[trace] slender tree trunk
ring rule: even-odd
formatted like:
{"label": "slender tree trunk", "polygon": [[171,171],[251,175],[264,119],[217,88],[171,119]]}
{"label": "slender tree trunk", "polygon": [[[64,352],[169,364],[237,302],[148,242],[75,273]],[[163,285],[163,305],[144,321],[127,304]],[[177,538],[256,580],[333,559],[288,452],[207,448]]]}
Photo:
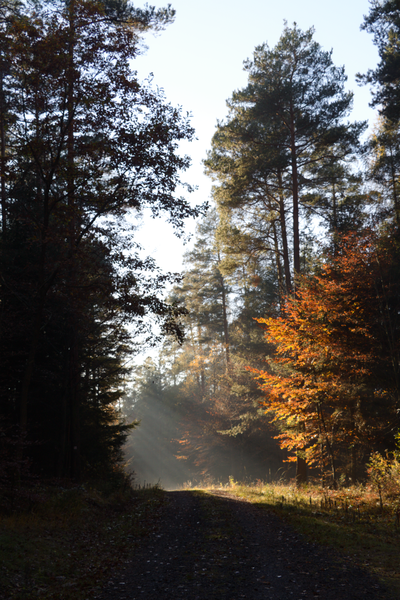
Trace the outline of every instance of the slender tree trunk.
{"label": "slender tree trunk", "polygon": [[318,406],[317,409],[318,413],[320,434],[325,441],[325,445],[329,458],[331,466],[331,470],[332,480],[335,488],[337,483],[336,480],[336,466],[333,448],[330,442],[323,413],[321,406]]}
{"label": "slender tree trunk", "polygon": [[[229,335],[228,325],[227,310],[227,302],[225,284],[223,275],[220,273],[221,282],[222,298],[223,325],[224,333],[224,337],[226,360],[226,364],[227,370],[229,370],[230,360]],[[218,250],[218,263],[220,263],[220,253]]]}
{"label": "slender tree trunk", "polygon": [[337,252],[338,240],[338,233],[337,210],[337,205],[336,192],[335,183],[333,180],[332,189],[332,199],[333,215],[332,224],[333,234],[333,238],[334,254],[335,256]]}
{"label": "slender tree trunk", "polygon": [[273,231],[274,251],[275,255],[275,259],[278,277],[278,285],[280,301],[282,305],[285,294],[286,288],[282,270],[278,241],[278,238],[276,228],[276,223],[274,220],[272,224]]}
{"label": "slender tree trunk", "polygon": [[323,443],[321,443],[320,446],[320,457],[321,455],[320,462],[322,484],[322,488],[325,488],[326,486],[325,463],[324,465],[324,452]]}
{"label": "slender tree trunk", "polygon": [[286,214],[284,202],[283,190],[282,175],[281,171],[278,171],[279,195],[279,207],[280,223],[282,240],[282,244],[285,276],[286,292],[289,296],[292,292],[292,288],[289,256],[287,236],[286,219]]}
{"label": "slender tree trunk", "polygon": [[295,276],[300,273],[300,253],[299,230],[299,190],[298,177],[297,154],[294,120],[293,107],[292,104],[290,108],[291,116],[291,127],[290,131],[291,137],[291,152],[292,174],[292,186],[293,208],[293,248],[294,268]]}
{"label": "slender tree trunk", "polygon": [[[292,173],[292,185],[293,207],[293,248],[294,270],[294,285],[296,291],[296,279],[300,272],[300,252],[299,229],[299,191],[298,178],[297,155],[295,132],[293,106],[291,102],[290,110],[291,122],[290,132],[291,136],[291,151]],[[307,481],[307,465],[305,459],[299,455],[297,456],[296,475],[296,480],[298,486]],[[301,427],[305,427],[304,423]]]}
{"label": "slender tree trunk", "polygon": [[357,455],[356,446],[354,443],[351,448],[351,476],[352,484],[355,485],[357,480]]}

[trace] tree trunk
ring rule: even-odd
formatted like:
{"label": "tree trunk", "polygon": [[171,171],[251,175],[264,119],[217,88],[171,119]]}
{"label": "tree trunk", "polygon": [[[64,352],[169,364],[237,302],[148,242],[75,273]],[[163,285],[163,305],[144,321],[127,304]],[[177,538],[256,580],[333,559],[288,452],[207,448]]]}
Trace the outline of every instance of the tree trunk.
{"label": "tree trunk", "polygon": [[276,229],[276,223],[274,220],[272,224],[273,231],[274,249],[276,266],[277,270],[278,278],[278,282],[279,296],[281,304],[282,305],[285,295],[286,288],[283,276],[278,243],[278,239]]}
{"label": "tree trunk", "polygon": [[289,296],[292,291],[292,287],[289,256],[288,247],[285,210],[283,192],[282,176],[281,171],[278,171],[279,193],[279,205],[280,225],[281,229],[282,243],[285,276],[286,292]]}
{"label": "tree trunk", "polygon": [[[291,151],[292,173],[293,216],[293,244],[294,276],[294,285],[296,291],[296,278],[300,273],[300,253],[299,230],[299,197],[298,174],[297,161],[296,144],[293,107],[291,102],[290,108],[291,124],[290,128],[291,138]],[[301,456],[297,455],[296,478],[297,485],[307,482],[307,465],[305,460]]]}
{"label": "tree trunk", "polygon": [[296,484],[297,486],[301,486],[302,484],[307,482],[308,477],[307,472],[307,464],[305,459],[298,455],[297,454],[296,469]]}
{"label": "tree trunk", "polygon": [[335,182],[333,182],[332,187],[332,193],[333,215],[333,224],[332,222],[333,235],[334,255],[336,255],[337,251],[337,247],[339,239],[338,238],[338,233],[337,210],[337,204],[336,195]]}
{"label": "tree trunk", "polygon": [[298,176],[297,155],[294,120],[293,107],[291,104],[290,108],[291,118],[290,134],[291,132],[291,152],[292,174],[292,186],[293,208],[293,250],[294,268],[295,276],[300,273],[300,254],[299,231],[299,193]]}
{"label": "tree trunk", "polygon": [[[221,279],[222,299],[223,320],[224,338],[226,358],[226,364],[227,370],[229,370],[230,360],[229,335],[227,313],[227,308],[226,293],[224,281],[224,278],[222,274],[220,274]],[[218,262],[220,262],[220,254],[218,250]]]}
{"label": "tree trunk", "polygon": [[356,447],[354,443],[351,448],[351,480],[353,485],[355,485],[357,480],[357,456]]}

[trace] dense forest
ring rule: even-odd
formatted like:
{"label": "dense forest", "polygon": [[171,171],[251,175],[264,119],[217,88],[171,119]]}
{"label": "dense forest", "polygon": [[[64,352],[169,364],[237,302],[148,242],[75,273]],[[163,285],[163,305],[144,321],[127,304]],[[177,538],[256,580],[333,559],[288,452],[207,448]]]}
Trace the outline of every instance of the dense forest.
{"label": "dense forest", "polygon": [[143,259],[134,240],[135,218],[148,206],[154,215],[163,214],[179,233],[187,216],[198,216],[201,210],[177,194],[181,173],[189,165],[189,158],[176,152],[180,141],[191,139],[194,133],[186,116],[166,102],[161,92],[152,90],[151,82],[140,83],[132,66],[144,31],[162,29],[175,18],[173,9],[135,9],[125,0],[24,2],[1,1],[0,135],[1,139],[1,253],[0,322],[1,338],[0,413],[1,481],[33,476],[80,479],[113,473],[122,460],[122,446],[132,426],[120,413],[119,406],[126,387],[129,357],[149,337],[156,342],[150,326],[156,320],[160,332],[181,338],[180,310],[163,299],[163,288],[175,278],[159,271],[151,258]]}
{"label": "dense forest", "polygon": [[[138,477],[172,486],[204,478],[270,479],[287,475],[303,482],[311,474],[329,482],[362,480],[371,452],[394,449],[399,428],[400,392],[400,0],[372,1],[362,27],[372,35],[381,60],[375,70],[359,75],[359,83],[371,86],[379,118],[370,135],[366,123],[351,121],[352,93],[345,90],[346,74],[314,38],[314,31],[286,25],[276,46],[260,45],[243,65],[249,82],[227,101],[228,116],[217,125],[204,166],[214,183],[211,207],[191,205],[187,195],[192,189],[180,179],[191,160],[179,152],[179,143],[195,136],[187,114],[170,105],[150,81],[140,82],[133,67],[145,32],[161,30],[174,20],[174,9],[136,8],[126,0],[0,0],[0,191],[1,197],[0,278],[0,485],[32,477],[80,479],[118,475],[125,461]],[[186,254],[183,277],[161,272],[152,258],[144,258],[135,239],[136,222],[146,207],[169,222],[180,236],[189,217],[199,218],[195,243]],[[132,370],[130,359],[146,344],[159,345],[159,353]]]}
{"label": "dense forest", "polygon": [[331,484],[363,480],[371,453],[395,450],[399,424],[400,204],[399,69],[400,1],[371,2],[370,12],[361,27],[371,33],[381,58],[376,70],[358,76],[360,84],[373,86],[373,104],[380,114],[371,133],[367,133],[368,123],[351,120],[353,94],[345,90],[346,74],[314,38],[314,28],[304,31],[286,24],[276,47],[256,46],[253,57],[243,63],[249,82],[227,100],[227,118],[218,122],[204,166],[213,183],[213,206],[198,224],[195,247],[186,253],[183,281],[173,287],[169,300],[186,311],[184,345],[167,339],[157,358],[149,359],[135,373],[133,392],[126,401],[127,412],[141,421],[141,430],[132,435],[128,452],[141,477],[150,479],[161,474],[162,481],[253,480],[296,476],[299,483],[311,475]]}

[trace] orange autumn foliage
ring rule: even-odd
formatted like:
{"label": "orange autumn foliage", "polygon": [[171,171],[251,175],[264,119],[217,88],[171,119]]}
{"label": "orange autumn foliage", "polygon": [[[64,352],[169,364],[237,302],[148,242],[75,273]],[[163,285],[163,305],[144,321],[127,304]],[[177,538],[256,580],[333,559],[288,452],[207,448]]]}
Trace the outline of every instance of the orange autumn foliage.
{"label": "orange autumn foliage", "polygon": [[349,447],[374,444],[382,431],[389,426],[396,410],[392,400],[396,395],[396,377],[390,373],[390,363],[398,349],[397,341],[387,339],[387,323],[392,319],[387,300],[392,293],[392,280],[387,275],[395,251],[395,242],[389,237],[380,240],[377,235],[369,231],[362,236],[348,235],[335,255],[330,257],[317,274],[299,279],[297,295],[287,300],[281,317],[256,319],[265,329],[266,342],[275,345],[276,353],[272,359],[267,359],[268,367],[264,370],[249,368],[258,380],[265,395],[264,407],[282,432],[277,436],[282,447],[292,452],[291,460],[295,460],[299,450],[310,464],[329,465],[335,478],[336,461],[339,453],[348,452]]}

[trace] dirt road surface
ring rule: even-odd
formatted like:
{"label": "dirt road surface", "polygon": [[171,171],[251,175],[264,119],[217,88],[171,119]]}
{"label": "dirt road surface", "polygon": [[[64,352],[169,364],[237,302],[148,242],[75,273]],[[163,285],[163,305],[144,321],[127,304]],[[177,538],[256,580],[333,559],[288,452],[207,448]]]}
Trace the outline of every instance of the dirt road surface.
{"label": "dirt road surface", "polygon": [[308,542],[272,513],[224,494],[211,496],[189,491],[166,492],[166,501],[148,535],[136,545],[131,558],[124,569],[113,577],[98,596],[99,600],[333,600],[377,600],[389,597],[376,579],[347,561],[339,561],[333,552]]}

